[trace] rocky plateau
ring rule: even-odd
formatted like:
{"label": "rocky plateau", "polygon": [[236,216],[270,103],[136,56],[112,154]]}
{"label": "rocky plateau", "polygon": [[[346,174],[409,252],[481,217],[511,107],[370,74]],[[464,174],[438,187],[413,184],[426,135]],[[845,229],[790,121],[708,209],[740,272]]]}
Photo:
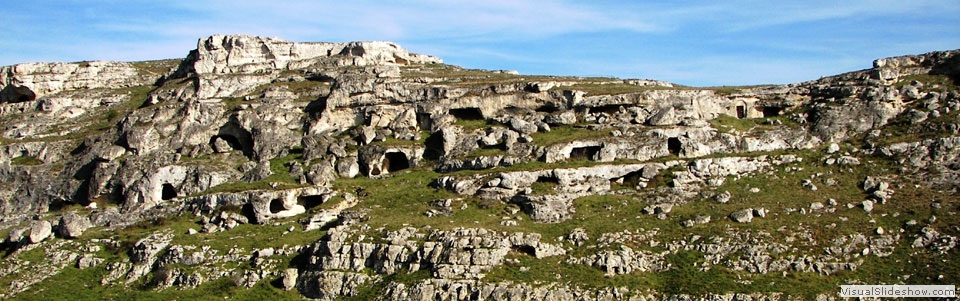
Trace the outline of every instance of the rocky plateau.
{"label": "rocky plateau", "polygon": [[510,70],[475,70],[444,64],[439,57],[411,53],[392,42],[305,43],[243,35],[216,35],[204,38],[182,59],[135,62],[24,63],[0,68],[0,299],[174,299],[591,300],[836,300],[841,284],[960,284],[960,49],[874,60],[872,68],[789,85],[700,88],[647,79],[523,75]]}

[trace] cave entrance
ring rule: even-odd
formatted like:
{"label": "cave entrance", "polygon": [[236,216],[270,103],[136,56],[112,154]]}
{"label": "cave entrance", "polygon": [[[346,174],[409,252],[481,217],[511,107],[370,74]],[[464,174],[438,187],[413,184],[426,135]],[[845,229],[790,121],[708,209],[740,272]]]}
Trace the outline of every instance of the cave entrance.
{"label": "cave entrance", "polygon": [[272,214],[276,214],[286,210],[286,206],[285,208],[284,203],[281,199],[272,199],[269,205],[269,209]]}
{"label": "cave entrance", "polygon": [[536,249],[533,247],[529,245],[516,245],[511,247],[511,251],[518,253],[525,254],[531,256],[536,256]]}
{"label": "cave entrance", "polygon": [[640,171],[634,171],[636,172],[631,172],[627,174],[620,178],[618,178],[610,182],[615,182],[620,185],[624,187],[634,188],[638,188],[643,181],[642,172]]}
{"label": "cave entrance", "polygon": [[177,197],[178,193],[174,186],[173,185],[168,183],[164,183],[161,188],[161,199],[164,200],[169,200],[174,198]]}
{"label": "cave entrance", "polygon": [[462,120],[485,120],[482,111],[478,108],[460,108],[456,109],[450,109],[448,112],[456,118]]}
{"label": "cave entrance", "polygon": [[621,105],[604,105],[602,106],[589,108],[590,113],[605,113],[609,115],[611,115],[619,113],[623,106]]}
{"label": "cave entrance", "polygon": [[252,222],[256,222],[257,221],[257,217],[254,209],[252,203],[245,203],[241,208],[240,213],[248,219],[248,221]]}
{"label": "cave entrance", "polygon": [[32,101],[36,99],[36,94],[31,90],[27,87],[23,86],[18,87],[11,85],[7,85],[4,89],[0,90],[0,102],[8,102],[12,103],[19,102],[25,102]]}
{"label": "cave entrance", "polygon": [[432,134],[425,139],[424,144],[425,150],[424,148],[423,158],[429,160],[438,160],[444,153],[444,148],[442,135],[443,135],[441,131],[437,131]]}
{"label": "cave entrance", "polygon": [[223,139],[229,143],[232,149],[242,150],[245,156],[250,157],[253,155],[253,150],[254,144],[252,136],[250,132],[238,125],[239,121],[233,120],[232,120],[220,128],[216,137]]}
{"label": "cave entrance", "polygon": [[602,148],[601,146],[586,146],[584,147],[576,147],[571,150],[569,158],[575,160],[597,160],[598,155]]}
{"label": "cave entrance", "polygon": [[215,143],[218,138],[225,141],[233,150],[240,150],[242,151],[244,147],[243,146],[238,138],[234,136],[230,135],[215,135],[217,136],[213,136],[210,140],[211,146]]}
{"label": "cave entrance", "polygon": [[320,205],[324,203],[325,199],[324,195],[307,195],[305,196],[300,196],[298,199],[298,203],[306,209],[308,210],[312,208]]}
{"label": "cave entrance", "polygon": [[783,108],[775,107],[763,107],[762,110],[763,117],[766,118],[777,117],[781,115],[782,109]]}
{"label": "cave entrance", "polygon": [[737,105],[739,106],[736,106],[736,114],[737,118],[741,119],[746,118],[746,110],[745,106],[741,105]]}
{"label": "cave entrance", "polygon": [[667,139],[667,147],[668,151],[670,154],[679,156],[680,153],[682,148],[682,145],[678,137],[671,137]]}
{"label": "cave entrance", "polygon": [[555,113],[561,111],[561,108],[552,103],[547,103],[547,104],[540,106],[534,110],[537,112],[546,113]]}
{"label": "cave entrance", "polygon": [[406,169],[410,167],[409,160],[405,154],[401,152],[387,152],[384,156],[381,166],[381,171],[391,172],[395,172],[401,170]]}

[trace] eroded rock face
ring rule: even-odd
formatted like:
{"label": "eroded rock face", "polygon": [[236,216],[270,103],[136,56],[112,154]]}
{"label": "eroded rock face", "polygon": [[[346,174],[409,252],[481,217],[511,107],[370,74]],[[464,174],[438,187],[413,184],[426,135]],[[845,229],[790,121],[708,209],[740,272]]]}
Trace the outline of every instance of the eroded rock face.
{"label": "eroded rock face", "polygon": [[151,83],[155,78],[148,74],[141,74],[131,63],[95,61],[94,62],[72,63],[29,63],[13,65],[0,68],[0,84],[4,87],[0,95],[0,102],[25,102],[32,101],[45,96],[67,91],[95,89],[105,88],[110,89],[140,86]]}
{"label": "eroded rock face", "polygon": [[[944,83],[923,83],[913,75],[957,77],[958,51],[877,60],[874,68],[792,85],[724,90],[683,88],[652,80],[584,79],[538,77],[534,82],[510,72],[487,72],[442,65],[438,58],[410,53],[391,42],[299,43],[261,37],[216,35],[198,40],[197,49],[180,62],[22,64],[0,68],[0,225],[11,228],[5,245],[11,253],[38,247],[57,259],[41,271],[52,276],[66,265],[104,269],[103,285],[144,281],[159,289],[196,287],[209,280],[228,278],[241,288],[269,282],[318,300],[357,296],[374,286],[391,299],[718,299],[778,298],[777,294],[665,295],[628,288],[584,289],[558,275],[539,284],[486,281],[485,276],[498,269],[529,273],[528,260],[546,260],[598,270],[610,278],[674,272],[678,256],[694,255],[695,269],[723,268],[738,273],[805,273],[827,275],[853,270],[871,258],[891,256],[900,239],[910,239],[915,252],[956,253],[957,238],[938,218],[950,219],[956,208],[935,199],[929,205],[933,214],[898,229],[886,220],[866,231],[825,240],[805,225],[747,231],[790,214],[819,219],[826,230],[843,226],[851,213],[879,219],[898,216],[899,191],[913,183],[886,173],[850,181],[847,174],[891,158],[903,174],[922,175],[921,182],[948,192],[960,183],[960,128],[954,119],[960,107],[960,96]],[[748,204],[752,195],[772,192],[736,181],[746,176],[780,180],[811,165],[829,171],[789,183],[805,193],[844,190],[858,185],[863,199],[804,200],[793,207]],[[128,247],[129,261],[104,258],[100,248],[121,248],[121,242],[110,239],[78,239],[93,226],[117,228],[173,216],[193,216],[200,220],[184,233],[156,232]],[[390,224],[376,230],[365,224],[384,202],[378,178],[409,189],[432,187],[463,196],[404,195],[401,201],[439,223],[427,227]],[[283,228],[279,235],[255,244],[298,239],[301,230],[327,234],[310,245],[218,249],[180,242],[219,237],[248,227]],[[699,235],[663,236],[659,229],[629,229],[603,233],[580,221],[584,209],[597,211],[612,224],[647,219],[678,224],[692,232],[721,225],[728,230]],[[485,212],[498,231],[448,222],[475,213]],[[527,219],[564,229],[558,238],[531,232]],[[885,138],[902,134],[890,124],[909,128],[923,140],[890,143]],[[607,95],[574,87],[657,87]],[[13,294],[27,290],[43,276],[10,281]],[[297,252],[307,262],[296,269],[285,269]],[[712,208],[704,213],[680,209],[691,204]],[[3,260],[0,270],[7,272],[23,267]],[[430,279],[393,281],[410,273]],[[816,246],[816,254],[797,249],[798,245]],[[83,206],[91,213],[58,212]],[[618,212],[618,206],[636,206],[634,212]],[[225,268],[224,263],[251,268]]]}
{"label": "eroded rock face", "polygon": [[[541,258],[565,254],[566,251],[558,246],[543,242],[540,235],[519,233],[509,234],[492,232],[485,229],[459,229],[448,231],[435,230],[425,234],[414,228],[407,228],[392,232],[385,233],[380,242],[356,242],[355,233],[350,228],[341,226],[330,230],[322,240],[309,248],[311,271],[348,271],[359,272],[368,268],[373,269],[379,274],[387,275],[428,270],[437,278],[452,279],[480,279],[493,268],[503,264],[504,256],[513,249],[526,253],[537,258]],[[323,273],[309,273],[298,278],[298,287],[311,286],[326,277]]]}

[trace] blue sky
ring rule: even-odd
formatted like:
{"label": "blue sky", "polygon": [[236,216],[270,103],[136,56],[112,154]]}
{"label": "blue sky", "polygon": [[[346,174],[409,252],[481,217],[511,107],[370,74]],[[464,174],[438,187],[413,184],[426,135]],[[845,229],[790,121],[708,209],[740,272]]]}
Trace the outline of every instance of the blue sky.
{"label": "blue sky", "polygon": [[293,41],[331,41],[386,40],[397,42],[410,51],[440,56],[448,63],[470,68],[519,70],[522,74],[601,76],[656,79],[697,86],[737,85],[797,82],[870,67],[875,58],[960,48],[960,0],[794,1],[639,1],[491,0],[477,1],[409,0],[387,1],[259,1],[227,0],[105,1],[34,0],[6,2],[0,12],[4,32],[0,37],[0,65],[41,61],[115,60],[126,61],[184,57],[201,36],[238,33],[275,37]]}

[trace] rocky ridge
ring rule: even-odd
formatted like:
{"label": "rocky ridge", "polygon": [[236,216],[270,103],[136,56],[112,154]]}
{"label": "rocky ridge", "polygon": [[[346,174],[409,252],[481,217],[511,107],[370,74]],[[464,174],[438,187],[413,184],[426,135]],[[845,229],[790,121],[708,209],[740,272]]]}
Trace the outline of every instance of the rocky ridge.
{"label": "rocky ridge", "polygon": [[[960,50],[875,60],[873,68],[791,85],[739,88],[693,88],[649,80],[518,75],[513,72],[473,70],[443,64],[438,57],[410,53],[391,42],[301,43],[243,35],[203,37],[185,59],[144,62],[27,63],[0,68],[0,221],[6,254],[0,265],[0,297],[54,297],[56,283],[86,283],[104,286],[90,294],[188,294],[224,284],[235,298],[249,291],[271,291],[276,297],[426,299],[748,299],[835,298],[833,285],[851,283],[953,283],[958,275],[948,262],[957,262],[958,160]],[[884,266],[902,267],[902,274],[886,273]],[[825,287],[810,290],[804,278]]]}

